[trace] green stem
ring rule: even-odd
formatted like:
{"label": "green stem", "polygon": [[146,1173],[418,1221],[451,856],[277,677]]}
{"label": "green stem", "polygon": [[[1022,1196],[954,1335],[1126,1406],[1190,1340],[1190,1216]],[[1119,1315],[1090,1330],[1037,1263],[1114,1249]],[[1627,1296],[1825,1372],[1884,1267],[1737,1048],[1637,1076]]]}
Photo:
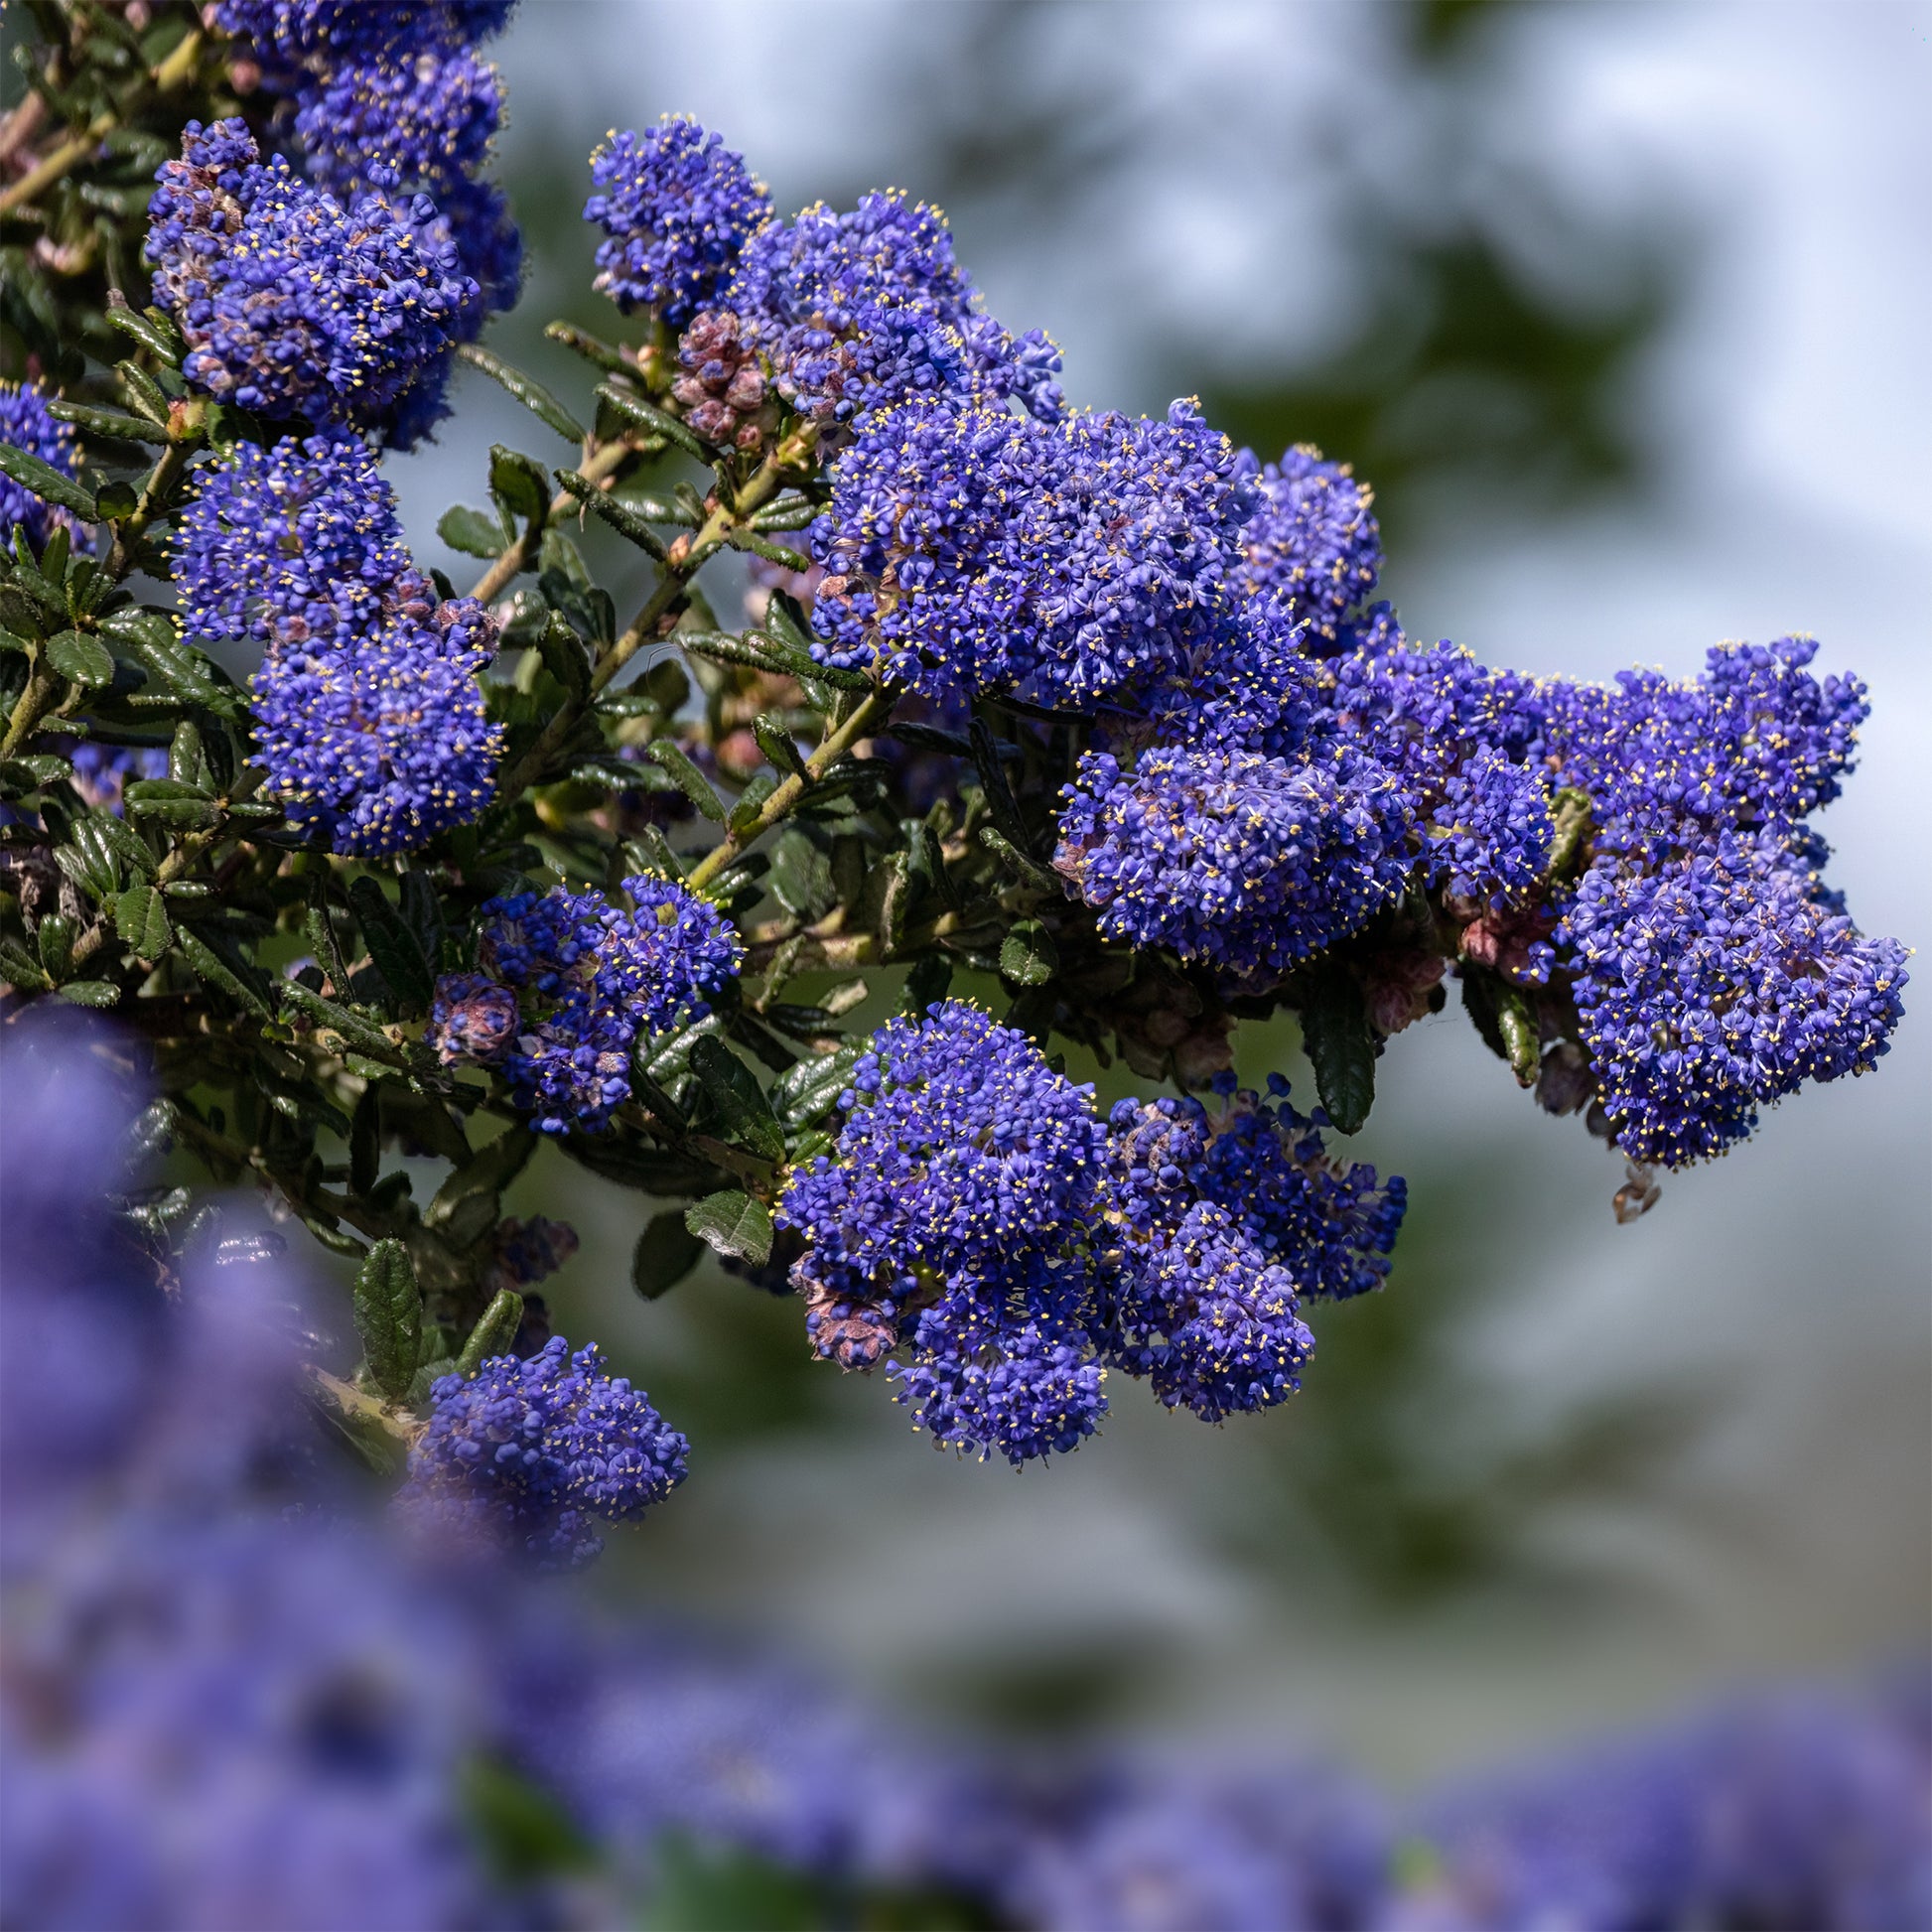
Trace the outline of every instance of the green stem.
{"label": "green stem", "polygon": [[41,721],[53,707],[65,681],[43,666],[37,664],[9,718],[4,737],[0,742],[0,758],[9,756],[34,733]]}
{"label": "green stem", "polygon": [[125,577],[130,567],[132,547],[159,513],[185,472],[189,459],[202,444],[205,407],[195,403],[183,414],[181,434],[161,454],[146,480],[134,513],[116,524],[113,544],[105,564],[109,573],[117,582]]}
{"label": "green stem", "polygon": [[[0,218],[27,204],[93,152],[104,138],[116,128],[134,104],[131,100],[119,108],[103,110],[79,133],[60,145],[22,179],[0,195]],[[193,71],[204,42],[203,30],[196,29],[147,76],[154,90],[165,93],[183,82]]]}
{"label": "green stem", "polygon": [[[547,521],[565,513],[576,500],[568,491],[559,491],[553,498],[547,515],[542,521],[528,523],[520,536],[500,553],[467,595],[486,605],[494,601],[506,586],[533,562]],[[631,452],[629,444],[621,439],[597,450],[582,462],[579,473],[589,481],[600,483],[613,474]]]}
{"label": "green stem", "polygon": [[867,694],[847,720],[829,735],[806,760],[806,777],[793,773],[782,780],[768,797],[756,820],[742,832],[731,832],[693,868],[685,884],[696,892],[767,830],[785,818],[813,779],[817,778],[860,738],[891,712],[897,693],[876,690]]}

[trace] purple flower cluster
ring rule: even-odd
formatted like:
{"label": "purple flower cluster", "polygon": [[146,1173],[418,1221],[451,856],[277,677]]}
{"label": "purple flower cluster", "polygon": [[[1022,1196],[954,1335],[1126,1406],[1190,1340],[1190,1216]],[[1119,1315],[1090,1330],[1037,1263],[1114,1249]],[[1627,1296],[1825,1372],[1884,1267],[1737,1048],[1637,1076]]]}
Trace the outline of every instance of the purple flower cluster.
{"label": "purple flower cluster", "polygon": [[1396,779],[1373,759],[1344,745],[1294,759],[1205,745],[1145,753],[1129,774],[1111,753],[1087,752],[1064,794],[1055,867],[1098,913],[1102,933],[1135,946],[1165,946],[1185,959],[1206,961],[1228,983],[1275,983],[1299,960],[1332,945],[1400,897],[1413,866],[1409,806]]}
{"label": "purple flower cluster", "polygon": [[1030,1039],[960,1001],[947,1001],[922,1022],[890,1021],[854,1068],[836,1155],[794,1170],[777,1214],[808,1241],[793,1274],[815,1348],[849,1366],[866,1367],[902,1340],[911,1359],[894,1364],[897,1393],[938,1445],[1005,1453],[1014,1463],[1078,1446],[1105,1407],[1092,1330],[1096,1304],[1087,1248],[1104,1184],[1104,1130],[1092,1112],[1090,1092],[1051,1070]]}
{"label": "purple flower cluster", "polygon": [[1151,1379],[1158,1397],[1214,1421],[1286,1399],[1313,1342],[1297,1314],[1300,1296],[1342,1298],[1379,1286],[1404,1208],[1403,1182],[1327,1158],[1318,1126],[1294,1112],[1278,1080],[1269,1099],[1225,1089],[1223,1111],[1211,1116],[1197,1101],[1122,1102],[1104,1127],[1092,1113],[1091,1088],[1071,1085],[1025,1036],[962,1002],[943,1002],[921,1023],[890,1022],[855,1068],[835,1155],[794,1171],[776,1218],[807,1242],[792,1272],[814,1348],[847,1367],[867,1368],[903,1347],[889,1372],[937,1444],[1005,1453],[1014,1463],[1078,1447],[1104,1411],[1103,1368]]}
{"label": "purple flower cluster", "polygon": [[[473,287],[450,329],[456,341],[474,341],[490,315],[512,306],[520,286],[522,241],[501,191],[481,176],[504,112],[496,69],[477,56],[473,45],[503,30],[515,0],[402,0],[401,4],[367,5],[345,0],[224,0],[216,15],[220,26],[252,43],[269,85],[293,97],[295,126],[315,181],[345,205],[371,193],[389,205],[434,256],[453,251]],[[391,429],[392,439],[405,444],[431,427],[443,412],[441,381],[417,389]]]}
{"label": "purple flower cluster", "polygon": [[574,1353],[559,1335],[526,1361],[510,1354],[485,1360],[473,1378],[450,1374],[435,1382],[428,1425],[411,1449],[408,1481],[396,1500],[406,1515],[484,1543],[499,1542],[547,1567],[576,1567],[596,1557],[604,1547],[593,1523],[636,1521],[684,1478],[688,1440],[663,1422],[644,1394],[624,1378],[611,1376],[594,1344]]}
{"label": "purple flower cluster", "polygon": [[1534,721],[1541,753],[1558,775],[1589,793],[1596,816],[1588,866],[1555,938],[1575,976],[1575,998],[1603,1104],[1626,1154],[1670,1168],[1720,1153],[1751,1132],[1759,1110],[1807,1082],[1866,1071],[1885,1050],[1900,1013],[1906,950],[1894,940],[1863,936],[1818,874],[1826,851],[1805,818],[1837,795],[1868,706],[1858,680],[1813,676],[1814,641],[1788,638],[1767,647],[1720,645],[1697,681],[1676,684],[1655,672],[1625,672],[1612,688],[1554,682],[1520,694],[1514,710]]}
{"label": "purple flower cluster", "polygon": [[302,418],[315,425],[386,430],[401,445],[433,420],[464,312],[477,298],[477,283],[463,271],[453,249],[433,239],[434,206],[420,197],[402,213],[376,196],[360,196],[347,207],[296,177],[280,155],[263,164],[244,122],[236,118],[208,127],[188,123],[181,160],[164,163],[151,206],[146,257],[155,267],[155,300],[173,312],[190,345],[183,372],[207,393],[278,420]]}
{"label": "purple flower cluster", "polygon": [[[33,455],[67,477],[76,476],[80,459],[73,428],[51,415],[47,405],[51,399],[43,383],[30,380],[22,382],[0,381],[0,440]],[[57,528],[76,529],[71,513],[48,503],[11,478],[0,474],[0,550],[11,555],[18,530],[37,554]]]}
{"label": "purple flower cluster", "polygon": [[1221,622],[1224,579],[1238,558],[1239,529],[1252,500],[1227,444],[1188,403],[1175,403],[1165,422],[1105,414],[1036,422],[985,408],[916,401],[868,422],[834,468],[832,500],[809,534],[814,560],[827,571],[814,601],[815,654],[833,666],[864,669],[933,699],[1001,691],[1075,710],[1129,702],[1181,673]]}
{"label": "purple flower cluster", "polygon": [[[1345,616],[1374,593],[1382,562],[1379,527],[1372,510],[1373,490],[1355,480],[1348,465],[1327,463],[1311,446],[1295,446],[1279,462],[1259,469],[1256,510],[1243,532],[1243,560],[1238,575],[1239,589],[1250,594],[1283,593],[1311,654],[1333,654]],[[1254,457],[1244,453],[1248,467],[1256,468]]]}
{"label": "purple flower cluster", "polygon": [[597,249],[595,287],[626,309],[651,309],[672,331],[682,331],[730,282],[747,241],[772,217],[770,196],[738,154],[688,116],[668,115],[644,134],[613,132],[590,159],[597,191],[586,204],[584,218],[604,228],[607,238]]}
{"label": "purple flower cluster", "polygon": [[493,899],[482,908],[478,955],[482,972],[447,975],[438,985],[429,1037],[446,1063],[472,1062],[501,1067],[514,1101],[544,1133],[600,1130],[630,1094],[630,1050],[637,1037],[701,1018],[709,1011],[704,995],[720,990],[736,973],[740,946],[731,925],[716,907],[669,882],[640,875],[624,882],[631,909],[621,909],[601,893],[529,892]]}
{"label": "purple flower cluster", "polygon": [[241,443],[201,476],[200,492],[182,517],[175,580],[190,637],[253,641],[264,653],[252,683],[258,758],[294,819],[315,825],[339,852],[369,855],[414,849],[448,828],[474,819],[490,798],[501,733],[488,723],[477,673],[492,654],[494,628],[482,607],[467,599],[443,600],[415,568],[402,534],[394,493],[378,475],[373,453],[359,441],[317,438],[261,447]]}

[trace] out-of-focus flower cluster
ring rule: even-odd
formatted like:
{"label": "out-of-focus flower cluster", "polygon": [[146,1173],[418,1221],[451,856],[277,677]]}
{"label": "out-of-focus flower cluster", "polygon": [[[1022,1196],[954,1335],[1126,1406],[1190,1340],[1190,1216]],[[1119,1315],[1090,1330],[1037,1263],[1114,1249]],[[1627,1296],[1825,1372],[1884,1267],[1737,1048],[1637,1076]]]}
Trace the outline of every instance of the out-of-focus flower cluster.
{"label": "out-of-focus flower cluster", "polygon": [[[142,1174],[113,1151],[155,1137],[125,1042],[58,1014],[14,1022],[0,1038],[0,1194],[8,1231],[0,1287],[0,1915],[9,1925],[542,1926],[628,1923],[643,1901],[775,1872],[800,1900],[925,1897],[1017,1927],[1132,1927],[1142,1932],[1287,1926],[1377,1932],[1483,1926],[1859,1928],[1919,1923],[1932,1896],[1932,1698],[1918,1676],[1864,1697],[1777,1694],[1525,1767],[1452,1780],[1399,1803],[1323,1761],[1261,1751],[1101,1747],[1053,1762],[896,1731],[822,1681],[649,1627],[622,1627],[485,1544],[453,1572],[421,1509],[372,1513],[373,1496],[333,1461],[300,1390],[308,1299],[273,1241],[223,1229],[185,1256],[166,1292],[137,1233]],[[573,1498],[593,1514],[626,1517],[675,1477],[683,1446],[629,1386],[561,1344],[443,1382],[412,1479]],[[1144,1167],[1161,1129],[1201,1125],[1157,1114],[1136,1128]],[[974,1199],[997,1196],[1000,1176],[982,1165]]]}

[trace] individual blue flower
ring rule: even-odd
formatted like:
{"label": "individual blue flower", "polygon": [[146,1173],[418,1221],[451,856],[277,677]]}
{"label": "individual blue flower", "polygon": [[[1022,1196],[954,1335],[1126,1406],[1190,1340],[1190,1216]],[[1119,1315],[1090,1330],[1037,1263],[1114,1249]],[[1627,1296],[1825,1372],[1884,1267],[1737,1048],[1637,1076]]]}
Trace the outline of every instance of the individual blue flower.
{"label": "individual blue flower", "polygon": [[1795,1091],[1803,1082],[1865,1072],[1885,1050],[1900,1014],[1906,950],[1895,940],[1866,938],[1819,889],[1808,865],[1772,835],[1726,835],[1656,864],[1605,853],[1587,872],[1557,937],[1570,959],[1583,1035],[1619,1147],[1636,1162],[1674,1168],[1721,1152],[1753,1130],[1758,1109]]}
{"label": "individual blue flower", "polygon": [[440,398],[461,318],[479,292],[450,249],[425,238],[436,211],[423,197],[401,212],[373,195],[347,206],[295,177],[280,155],[263,164],[243,121],[234,118],[208,127],[188,123],[181,159],[163,164],[151,206],[146,257],[155,267],[155,300],[174,314],[190,346],[183,372],[207,393],[273,418],[395,432],[400,412],[409,405],[407,437],[436,413],[426,398]]}
{"label": "individual blue flower", "polygon": [[[40,381],[0,382],[0,440],[35,456],[68,478],[78,475],[79,449],[72,427],[54,417],[48,409],[49,393]],[[70,512],[46,502],[12,478],[0,474],[0,550],[11,556],[16,530],[24,533],[30,546],[38,554],[57,527],[74,532],[78,527]]]}
{"label": "individual blue flower", "polygon": [[[500,1065],[515,1101],[545,1133],[600,1130],[630,1094],[629,1053],[637,1036],[705,1017],[706,995],[717,991],[736,973],[740,944],[721,911],[671,882],[639,876],[624,883],[632,910],[612,903],[602,893],[527,892],[493,899],[483,907],[478,952],[481,975],[454,975],[439,983],[435,1038],[441,1055]],[[517,1016],[514,1024],[486,988],[492,985],[512,992]]]}
{"label": "individual blue flower", "polygon": [[835,1154],[794,1170],[777,1212],[778,1222],[803,1234],[806,1246],[792,1272],[818,1351],[863,1367],[902,1340],[911,1359],[893,1365],[898,1393],[938,1444],[1006,1454],[1015,1463],[1076,1445],[1105,1406],[1089,1325],[1095,1309],[1087,1240],[1101,1212],[1106,1132],[1092,1113],[1090,1092],[1051,1070],[1034,1042],[964,1002],[946,1001],[921,1022],[890,1021],[854,1068]]}
{"label": "individual blue flower", "polygon": [[771,198],[739,155],[688,116],[666,116],[644,134],[613,132],[590,159],[597,191],[585,205],[584,218],[603,227],[608,238],[598,246],[596,288],[625,309],[648,308],[679,331],[729,282],[748,239],[772,217]]}
{"label": "individual blue flower", "polygon": [[1134,702],[1177,674],[1223,621],[1223,586],[1249,500],[1228,445],[1184,402],[1159,421],[1105,414],[1041,424],[987,408],[914,402],[868,421],[834,468],[832,500],[809,534],[814,559],[827,573],[814,600],[815,655],[837,667],[866,669],[932,699],[1002,691],[1076,710]]}
{"label": "individual blue flower", "polygon": [[503,1355],[483,1360],[475,1376],[448,1375],[435,1382],[428,1424],[411,1449],[408,1480],[397,1501],[404,1514],[524,1554],[546,1567],[573,1568],[592,1560],[604,1548],[593,1524],[636,1521],[684,1478],[689,1445],[626,1379],[610,1375],[595,1344],[573,1353],[562,1336],[555,1336],[531,1359]]}
{"label": "individual blue flower", "polygon": [[402,535],[393,492],[378,475],[373,453],[358,440],[315,438],[262,447],[240,443],[201,476],[201,489],[182,517],[175,576],[189,636],[253,640],[264,654],[251,684],[258,759],[293,820],[317,827],[340,852],[372,855],[415,849],[454,825],[473,821],[492,795],[501,732],[489,723],[477,674],[493,653],[494,624],[472,599],[443,600],[415,568]]}
{"label": "individual blue flower", "polygon": [[[1320,656],[1334,652],[1344,617],[1374,593],[1382,561],[1379,527],[1372,509],[1373,491],[1355,480],[1348,465],[1326,463],[1311,445],[1291,447],[1279,463],[1259,469],[1256,510],[1243,531],[1243,561],[1236,578],[1241,590],[1257,593],[1279,592],[1288,597],[1310,651]],[[1244,452],[1248,467],[1257,468],[1254,457]]]}
{"label": "individual blue flower", "polygon": [[1086,752],[1062,797],[1054,867],[1098,913],[1101,933],[1136,947],[1167,947],[1184,960],[1204,962],[1230,984],[1266,984],[1359,928],[1400,897],[1413,865],[1410,812],[1396,779],[1372,759],[1346,746],[1289,759],[1205,748],[1145,751],[1130,773],[1111,753]]}

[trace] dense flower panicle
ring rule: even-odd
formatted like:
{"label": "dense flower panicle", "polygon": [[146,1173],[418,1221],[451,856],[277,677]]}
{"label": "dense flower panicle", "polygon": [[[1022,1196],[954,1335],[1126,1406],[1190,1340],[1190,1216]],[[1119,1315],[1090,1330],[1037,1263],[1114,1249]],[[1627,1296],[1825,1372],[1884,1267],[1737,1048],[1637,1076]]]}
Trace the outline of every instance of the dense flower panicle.
{"label": "dense flower panicle", "polygon": [[750,238],[725,299],[772,362],[788,397],[822,422],[840,421],[910,398],[916,388],[939,388],[994,407],[1015,399],[1036,419],[1053,420],[1062,408],[1058,349],[1036,330],[1016,339],[979,310],[970,279],[957,265],[950,232],[940,211],[891,190],[866,194],[852,211],[836,212],[819,204],[790,221],[769,223]]}
{"label": "dense flower panicle", "polygon": [[451,250],[427,237],[436,209],[422,197],[400,211],[373,195],[348,206],[296,178],[279,155],[264,165],[242,120],[208,126],[189,122],[180,159],[163,164],[150,209],[147,259],[155,266],[155,300],[174,313],[190,345],[183,372],[207,393],[275,418],[303,417],[318,425],[393,430],[406,403],[416,427],[430,416],[443,387],[460,318],[479,293]]}
{"label": "dense flower panicle", "polygon": [[477,673],[493,654],[494,624],[474,600],[444,600],[415,568],[402,534],[394,494],[377,473],[374,454],[358,440],[316,437],[261,447],[239,443],[202,476],[200,492],[182,518],[175,573],[188,635],[252,641],[264,652],[252,683],[258,758],[293,818],[320,826],[338,851],[371,855],[413,849],[446,828],[473,820],[491,797],[502,733],[488,722]]}
{"label": "dense flower panicle", "polygon": [[1374,594],[1382,562],[1379,527],[1372,510],[1373,490],[1355,480],[1348,465],[1324,462],[1316,450],[1305,445],[1289,449],[1279,463],[1260,468],[1251,454],[1243,452],[1246,468],[1259,471],[1256,508],[1242,535],[1243,558],[1235,579],[1242,592],[1285,594],[1311,654],[1330,655],[1338,648],[1343,617]]}
{"label": "dense flower panicle", "polygon": [[1269,1258],[1235,1216],[1209,1200],[1190,1205],[1176,1227],[1136,1248],[1128,1264],[1132,1286],[1121,1298],[1121,1333],[1111,1352],[1126,1372],[1148,1378],[1156,1395],[1169,1408],[1185,1406],[1206,1422],[1276,1406],[1299,1388],[1300,1369],[1313,1348],[1313,1337],[1298,1315],[1298,1301],[1289,1271]]}
{"label": "dense flower panicle", "polygon": [[223,32],[247,39],[271,71],[308,66],[390,59],[423,52],[437,53],[494,36],[506,26],[517,0],[383,0],[381,5],[365,0],[215,0],[214,21]]}
{"label": "dense flower panicle", "polygon": [[[77,476],[80,450],[72,427],[50,414],[48,403],[53,399],[43,384],[33,380],[18,382],[0,380],[0,440],[35,456],[66,477]],[[16,529],[22,532],[37,553],[58,527],[72,532],[78,528],[71,513],[49,503],[8,476],[0,475],[0,549],[11,555]]]}
{"label": "dense flower panicle", "polygon": [[1793,1093],[1801,1083],[1866,1071],[1885,1050],[1901,1011],[1905,950],[1896,940],[1865,938],[1816,887],[1811,869],[1776,837],[1727,835],[1651,866],[1606,853],[1587,870],[1558,936],[1574,953],[1577,1002],[1603,1103],[1625,1152],[1635,1160],[1672,1167],[1718,1153],[1752,1130],[1757,1108]]}
{"label": "dense flower panicle", "polygon": [[1229,447],[1187,403],[1175,403],[1165,422],[1098,414],[1039,424],[991,410],[926,401],[870,420],[833,470],[833,500],[809,533],[813,556],[827,572],[814,603],[815,654],[835,667],[868,669],[932,699],[1004,691],[1078,710],[1131,701],[1179,673],[1221,621],[1222,593],[1249,499]]}
{"label": "dense flower panicle", "polygon": [[729,284],[748,240],[772,218],[770,195],[738,154],[688,116],[668,115],[643,134],[614,131],[590,159],[596,192],[585,205],[584,218],[602,227],[608,237],[597,249],[595,287],[626,309],[650,308],[673,330],[681,330]]}
{"label": "dense flower panicle", "polygon": [[314,179],[339,197],[401,184],[418,187],[435,199],[484,164],[503,112],[502,90],[496,68],[465,48],[442,52],[420,52],[327,69],[300,92],[295,124]]}
{"label": "dense flower panicle", "polygon": [[815,1347],[851,1366],[868,1366],[903,1338],[913,1360],[894,1366],[899,1393],[939,1444],[1002,1451],[1017,1463],[1078,1443],[1104,1405],[1090,1333],[1094,1289],[1085,1242],[1101,1211],[1105,1132],[1091,1110],[1090,1092],[1051,1070],[1032,1041],[963,1002],[947,1001],[922,1022],[890,1021],[854,1068],[836,1154],[794,1169],[776,1217],[807,1240],[792,1279],[809,1306]]}
{"label": "dense flower panicle", "polygon": [[739,943],[723,913],[670,882],[639,876],[624,882],[633,910],[617,907],[601,893],[526,893],[490,900],[482,910],[478,974],[447,975],[438,985],[430,1035],[446,1064],[470,1060],[501,1066],[516,1103],[542,1132],[597,1131],[630,1095],[629,1050],[637,1036],[701,1017],[709,1010],[704,996],[721,988],[737,971]]}
{"label": "dense flower panicle", "polygon": [[1854,758],[1858,728],[1869,713],[1863,685],[1857,678],[1816,678],[1808,668],[1818,649],[1812,638],[1783,638],[1768,646],[1725,643],[1710,650],[1705,671],[1694,683],[1674,683],[1658,672],[1627,670],[1609,687],[1555,680],[1537,686],[1525,703],[1541,724],[1542,750],[1568,781],[1582,786],[1596,801],[1609,838],[1621,848],[1652,842],[1667,848],[1690,834],[1790,824],[1833,800]]}
{"label": "dense flower panicle", "polygon": [[1110,753],[1087,752],[1063,795],[1055,867],[1099,913],[1102,933],[1130,944],[1168,947],[1183,959],[1205,961],[1231,983],[1278,981],[1297,961],[1355,931],[1400,896],[1413,863],[1410,812],[1397,781],[1370,758],[1344,745],[1305,759],[1279,759],[1238,751],[1161,748],[1144,753],[1130,774]]}
{"label": "dense flower panicle", "polygon": [[1499,906],[1527,903],[1542,883],[1555,838],[1555,819],[1547,777],[1534,767],[1513,762],[1494,751],[1481,751],[1462,761],[1424,808],[1425,878],[1431,887],[1440,888],[1455,900],[1486,899]]}
{"label": "dense flower panicle", "polygon": [[594,1344],[574,1353],[560,1335],[527,1361],[507,1354],[485,1360],[473,1378],[447,1375],[434,1385],[429,1425],[411,1449],[409,1479],[397,1506],[484,1540],[500,1542],[547,1565],[573,1567],[594,1558],[603,1548],[592,1522],[633,1522],[684,1477],[689,1445],[624,1378],[610,1376]]}

